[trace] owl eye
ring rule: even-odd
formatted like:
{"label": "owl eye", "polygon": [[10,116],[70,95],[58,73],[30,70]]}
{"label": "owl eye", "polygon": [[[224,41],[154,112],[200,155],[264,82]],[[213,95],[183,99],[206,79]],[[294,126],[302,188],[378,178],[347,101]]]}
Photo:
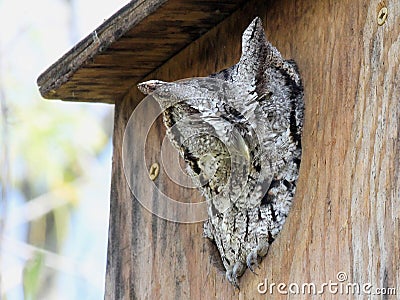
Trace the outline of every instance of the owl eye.
{"label": "owl eye", "polygon": [[260,96],[257,100],[259,102],[263,102],[269,100],[273,94],[273,92],[269,91],[265,93]]}

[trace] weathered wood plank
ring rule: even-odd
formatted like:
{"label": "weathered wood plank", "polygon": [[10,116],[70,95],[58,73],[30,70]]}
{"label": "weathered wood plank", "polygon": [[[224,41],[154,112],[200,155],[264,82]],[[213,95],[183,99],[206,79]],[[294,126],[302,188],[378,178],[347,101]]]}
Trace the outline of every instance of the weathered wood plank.
{"label": "weathered wood plank", "polygon": [[[200,1],[174,0],[136,0],[128,4],[78,44],[42,74],[38,79],[39,88],[43,98],[81,101],[113,103],[124,95],[131,86],[137,83],[136,77],[144,78],[151,70],[156,69],[171,57],[224,19],[239,7],[245,0],[216,1],[218,0]],[[92,64],[121,69],[120,72],[132,76],[131,80],[125,80],[120,87],[113,84],[120,79],[105,74],[105,69],[98,69],[98,77],[107,77],[108,81],[103,82],[104,90],[109,90],[108,94],[99,93],[98,84],[94,85],[92,88],[85,83],[82,91],[79,79],[84,78],[88,81],[93,80],[93,75],[89,70]],[[140,76],[136,75],[140,70]],[[122,49],[126,51],[117,51]]]}
{"label": "weathered wood plank", "polygon": [[[295,59],[299,66],[305,86],[306,111],[303,143],[304,151],[295,203],[282,232],[272,246],[256,275],[246,271],[240,282],[241,292],[236,291],[210,263],[209,254],[205,251],[201,224],[179,224],[163,220],[145,210],[131,194],[125,179],[121,149],[124,133],[129,117],[143,97],[134,87],[122,101],[116,102],[110,226],[106,284],[106,299],[263,299],[319,299],[321,295],[280,295],[275,287],[273,295],[258,293],[257,286],[266,279],[271,283],[314,283],[318,286],[330,280],[338,282],[336,277],[339,271],[347,272],[348,280],[344,283],[370,283],[374,288],[400,287],[400,270],[398,260],[400,256],[400,143],[400,91],[398,87],[400,80],[400,7],[397,1],[387,1],[389,16],[384,26],[377,26],[378,1],[257,1],[253,0],[218,26],[183,50],[146,78],[173,80],[193,76],[203,76],[235,63],[240,55],[240,34],[253,17],[258,14],[263,18],[268,38],[286,57]],[[158,119],[147,139],[152,146],[147,148],[148,162],[160,160],[160,146],[163,136],[162,125]],[[165,171],[162,167],[157,184],[169,194],[179,198],[181,191],[165,178]],[[139,131],[132,141],[132,163],[139,172],[138,160],[142,158],[135,156],[135,144],[146,134]],[[330,294],[326,289],[323,299],[340,299],[348,296]],[[152,199],[155,206],[162,205],[155,194]],[[366,295],[361,293],[350,298],[365,299]],[[146,189],[141,178],[137,178],[137,184]]]}

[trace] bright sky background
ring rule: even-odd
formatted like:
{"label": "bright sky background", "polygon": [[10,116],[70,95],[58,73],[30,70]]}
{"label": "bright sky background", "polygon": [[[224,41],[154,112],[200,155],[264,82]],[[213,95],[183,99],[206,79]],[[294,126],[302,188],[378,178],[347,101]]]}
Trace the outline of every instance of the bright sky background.
{"label": "bright sky background", "polygon": [[[0,297],[6,295],[7,300],[23,299],[23,271],[28,260],[38,251],[44,254],[44,264],[47,271],[54,273],[54,277],[48,280],[48,289],[41,292],[43,299],[103,299],[107,242],[109,199],[112,148],[111,141],[113,105],[68,103],[59,101],[45,101],[39,95],[36,79],[44,70],[57,60],[73,46],[129,1],[117,0],[102,1],[90,0],[0,0],[0,84],[5,92],[5,97],[9,111],[7,122],[10,157],[9,163],[10,183],[8,190],[5,231],[0,247]],[[25,199],[13,184],[13,179],[23,177],[25,163],[32,163],[33,151],[40,151],[40,161],[36,162],[38,186],[47,180],[46,175],[53,178],[59,173],[46,173],[47,162],[59,152],[63,153],[63,145],[68,145],[83,155],[78,159],[80,164],[88,165],[83,176],[72,181],[77,200],[71,213],[67,218],[66,227],[61,230],[67,234],[59,253],[36,247],[27,243],[27,221],[66,204],[58,196],[59,190],[48,190],[32,199]],[[29,137],[25,136],[27,129],[38,128],[38,132],[52,125],[52,115],[61,111],[62,119],[71,120],[72,126],[58,132],[54,139],[42,142],[37,150],[31,143]],[[93,136],[106,137],[108,141],[97,156],[89,145]],[[13,144],[22,144],[25,149],[22,155],[14,149]],[[0,217],[4,214],[0,205]],[[0,136],[0,145],[5,138]],[[0,155],[0,164],[5,164]],[[98,142],[93,140],[93,146]]]}

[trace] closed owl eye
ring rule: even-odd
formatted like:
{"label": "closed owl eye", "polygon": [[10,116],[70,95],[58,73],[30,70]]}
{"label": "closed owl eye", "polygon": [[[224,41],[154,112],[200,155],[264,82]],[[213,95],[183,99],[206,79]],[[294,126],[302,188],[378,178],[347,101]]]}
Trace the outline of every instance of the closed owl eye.
{"label": "closed owl eye", "polygon": [[271,97],[273,94],[273,92],[269,91],[268,91],[264,93],[259,97],[258,96],[257,101],[260,102],[268,101]]}

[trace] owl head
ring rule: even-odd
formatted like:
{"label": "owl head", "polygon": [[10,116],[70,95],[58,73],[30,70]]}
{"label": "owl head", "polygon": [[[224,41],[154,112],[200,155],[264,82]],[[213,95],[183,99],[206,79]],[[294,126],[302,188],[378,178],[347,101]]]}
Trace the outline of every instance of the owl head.
{"label": "owl head", "polygon": [[253,140],[257,137],[254,131],[240,112],[241,107],[234,107],[235,99],[244,99],[250,95],[232,83],[216,78],[191,78],[170,83],[154,80],[138,85],[143,92],[150,92],[152,97],[158,101],[163,113],[163,120],[167,130],[167,134],[172,144],[180,153],[188,165],[188,172],[206,197],[215,202],[214,208],[216,212],[222,212],[231,206],[232,202],[239,197],[241,188],[246,184],[251,165]]}

